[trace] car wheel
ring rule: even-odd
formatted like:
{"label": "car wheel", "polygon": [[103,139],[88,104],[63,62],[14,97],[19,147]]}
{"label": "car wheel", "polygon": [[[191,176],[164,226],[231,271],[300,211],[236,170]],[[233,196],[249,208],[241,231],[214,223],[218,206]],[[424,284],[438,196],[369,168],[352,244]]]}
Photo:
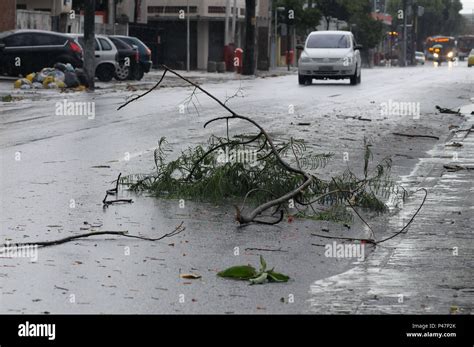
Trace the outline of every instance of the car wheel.
{"label": "car wheel", "polygon": [[98,79],[102,82],[107,82],[111,81],[114,76],[115,72],[115,68],[112,65],[108,64],[101,64],[96,70],[96,75]]}
{"label": "car wheel", "polygon": [[350,77],[350,84],[352,85],[356,85],[358,82],[357,69],[357,65],[353,76]]}
{"label": "car wheel", "polygon": [[144,77],[144,72],[141,66],[138,66],[136,70],[135,77],[135,79],[139,81],[140,80]]}
{"label": "car wheel", "polygon": [[307,80],[307,77],[303,76],[302,77],[299,73],[298,76],[298,83],[301,85],[305,85]]}
{"label": "car wheel", "polygon": [[130,67],[128,66],[123,65],[119,65],[116,69],[114,78],[119,81],[123,81],[129,78],[130,72]]}

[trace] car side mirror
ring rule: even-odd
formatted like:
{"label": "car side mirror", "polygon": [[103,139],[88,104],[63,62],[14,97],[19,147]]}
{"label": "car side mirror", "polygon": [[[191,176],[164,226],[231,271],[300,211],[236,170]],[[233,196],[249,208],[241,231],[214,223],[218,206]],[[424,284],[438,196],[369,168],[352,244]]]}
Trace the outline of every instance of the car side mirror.
{"label": "car side mirror", "polygon": [[359,50],[363,49],[363,46],[359,44],[357,44],[354,46],[354,50]]}
{"label": "car side mirror", "polygon": [[297,46],[296,44],[296,49],[299,50],[304,50],[304,45],[298,44]]}

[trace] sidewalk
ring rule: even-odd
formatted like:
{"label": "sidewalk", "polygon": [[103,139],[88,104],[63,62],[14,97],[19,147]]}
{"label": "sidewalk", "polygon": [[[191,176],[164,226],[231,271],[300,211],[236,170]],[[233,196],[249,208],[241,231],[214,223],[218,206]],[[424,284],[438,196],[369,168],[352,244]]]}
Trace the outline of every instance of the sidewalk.
{"label": "sidewalk", "polygon": [[[385,313],[408,314],[472,314],[474,299],[474,267],[472,234],[474,219],[474,132],[463,131],[451,134],[446,142],[439,145],[429,152],[429,156],[420,160],[416,168],[401,183],[411,191],[423,187],[428,190],[428,197],[424,206],[406,233],[379,245],[366,261],[346,272],[329,278],[317,281],[311,287],[310,311],[314,313],[327,314],[378,314]],[[423,193],[419,192],[416,196],[411,198],[400,212],[388,221],[387,229],[394,232],[400,229],[410,219],[422,200]],[[462,110],[467,119],[459,129],[470,129],[474,124],[474,118],[471,114],[474,109],[474,104]],[[466,169],[450,172],[443,165],[458,165]],[[462,144],[462,147],[444,146],[453,142]]]}
{"label": "sidewalk", "polygon": [[[253,79],[257,77],[262,78],[276,77],[294,74],[297,73],[297,67],[291,67],[289,72],[286,67],[279,67],[274,69],[270,69],[269,71],[263,71],[257,70],[256,75],[244,75],[233,72],[226,72],[222,73],[214,72],[210,72],[199,70],[186,71],[184,70],[178,70],[176,71],[185,77],[200,81],[211,82],[224,82],[230,80],[234,80],[238,79],[247,80]],[[149,74],[145,74],[144,81],[152,80],[156,81],[158,77],[162,75],[163,70],[156,69],[152,69]],[[172,74],[167,75],[167,77],[172,78],[178,78]]]}

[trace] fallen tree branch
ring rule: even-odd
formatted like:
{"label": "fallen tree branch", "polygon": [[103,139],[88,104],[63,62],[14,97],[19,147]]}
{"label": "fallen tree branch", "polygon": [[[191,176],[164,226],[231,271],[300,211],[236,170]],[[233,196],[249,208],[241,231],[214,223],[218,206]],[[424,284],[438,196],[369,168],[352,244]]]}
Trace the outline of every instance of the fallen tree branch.
{"label": "fallen tree branch", "polygon": [[[391,185],[385,173],[390,171],[391,161],[384,159],[375,169],[374,177],[368,177],[368,163],[372,155],[365,139],[364,178],[361,180],[349,170],[344,173],[338,184],[333,178],[337,191],[331,182],[326,182],[311,174],[304,169],[299,157],[306,149],[303,141],[292,139],[278,149],[270,135],[261,125],[251,118],[238,114],[227,105],[227,100],[223,102],[199,85],[162,64],[164,71],[158,83],[145,93],[122,105],[119,109],[144,96],[159,86],[167,72],[173,74],[193,87],[193,96],[199,91],[207,95],[230,114],[216,117],[205,122],[204,128],[218,121],[225,121],[227,139],[215,137],[219,140],[217,145],[213,143],[206,149],[198,145],[195,150],[185,154],[164,166],[148,187],[171,196],[176,193],[204,195],[209,191],[209,187],[215,187],[217,192],[214,196],[228,197],[219,190],[223,187],[232,190],[236,183],[240,189],[240,182],[233,181],[235,171],[237,177],[243,177],[243,186],[247,193],[241,208],[236,207],[236,219],[241,226],[253,223],[273,225],[283,220],[284,212],[281,208],[292,199],[303,205],[309,206],[314,210],[312,203],[316,202],[327,203],[341,203],[345,200],[355,213],[368,227],[374,240],[376,234],[353,206],[370,207],[380,212],[384,210],[385,205],[376,195],[381,190],[390,189]],[[210,169],[208,164],[199,166],[207,156],[216,161],[216,151],[226,146],[236,148],[255,145],[256,142],[259,148],[257,152],[266,151],[257,161],[265,161],[273,171],[265,172],[267,181],[272,179],[274,171],[285,182],[277,184],[277,190],[252,176],[260,176],[268,168],[265,164],[262,170],[256,171],[227,164]],[[229,124],[231,120],[240,120],[248,123],[258,129],[257,135],[245,141],[230,141],[229,136]],[[271,197],[262,194],[265,199],[272,199],[255,207],[250,211],[244,211],[245,202],[249,194],[258,190],[270,193]],[[270,218],[279,212],[279,218],[269,221],[260,219],[263,213],[276,207]],[[289,150],[293,152],[294,160],[287,161]],[[317,163],[325,160],[320,158],[313,159]],[[370,121],[359,116],[359,120]],[[399,134],[403,136],[418,136],[414,135]],[[232,176],[228,181],[223,177]],[[176,178],[175,173],[182,176]]]}
{"label": "fallen tree branch", "polygon": [[450,172],[455,172],[463,170],[474,170],[474,167],[463,166],[459,165],[451,165],[445,164],[447,165],[443,165],[443,168]]}
{"label": "fallen tree branch", "polygon": [[[373,241],[376,237],[376,236],[372,228],[371,227],[359,213],[355,208],[348,198],[345,195],[344,198],[351,208],[366,226],[368,227],[372,234],[372,239]],[[332,180],[338,189],[342,192],[342,190],[334,178],[332,178]]]}
{"label": "fallen tree branch", "polygon": [[122,199],[108,200],[107,202],[107,197],[110,195],[118,195],[118,188],[121,176],[121,174],[120,172],[116,181],[116,187],[112,189],[106,191],[106,194],[102,202],[105,208],[112,204],[117,203],[133,203],[133,200],[131,199]]}
{"label": "fallen tree branch", "polygon": [[441,113],[449,114],[453,114],[460,115],[460,109],[459,109],[456,111],[453,110],[448,108],[443,108],[437,105],[436,104],[436,109]]}
{"label": "fallen tree branch", "polygon": [[128,105],[128,104],[137,100],[143,97],[152,91],[160,85],[164,78],[167,72],[167,69],[165,69],[165,70],[159,81],[150,89],[144,93],[141,94],[129,100],[120,106],[119,106],[117,110],[119,110],[124,107]]}
{"label": "fallen tree branch", "polygon": [[[48,241],[29,242],[28,245],[36,245],[40,247],[45,247],[62,244],[76,240],[93,236],[106,235],[112,235],[139,239],[149,241],[158,241],[165,238],[174,236],[180,233],[186,229],[183,225],[184,222],[181,222],[172,232],[165,234],[160,237],[156,238],[151,238],[143,237],[136,235],[129,235],[127,231],[98,231],[76,235],[71,236],[60,239]],[[11,243],[2,245],[4,250],[6,246],[7,247],[11,247],[15,243]],[[15,245],[22,245],[20,242]]]}
{"label": "fallen tree branch", "polygon": [[314,236],[329,239],[335,239],[351,241],[359,241],[364,242],[375,245],[377,242],[371,239],[355,238],[344,237],[330,236],[318,234],[311,233],[311,236]]}
{"label": "fallen tree branch", "polygon": [[382,240],[376,242],[376,244],[379,244],[389,240],[395,237],[406,230],[408,227],[413,221],[418,214],[421,209],[424,205],[428,195],[428,192],[425,188],[421,188],[416,191],[417,192],[423,190],[425,193],[425,195],[422,201],[422,202],[407,224],[399,231],[393,235]]}
{"label": "fallen tree branch", "polygon": [[245,248],[245,251],[260,251],[277,252],[288,252],[288,250],[283,250],[280,248],[276,249],[260,248]]}
{"label": "fallen tree branch", "polygon": [[407,134],[394,132],[393,135],[406,137],[415,138],[429,138],[439,140],[439,137],[431,135],[427,135],[411,134]]}
{"label": "fallen tree branch", "polygon": [[[298,187],[280,197],[267,202],[258,206],[248,213],[239,212],[236,217],[239,223],[243,225],[249,224],[254,222],[264,224],[275,224],[283,219],[283,215],[275,222],[268,222],[256,220],[256,217],[270,208],[281,204],[296,196],[302,191],[311,185],[313,178],[310,174],[298,168],[294,168],[281,157],[271,138],[262,126],[250,118],[238,114],[223,102],[206,90],[194,82],[169,68],[165,65],[162,65],[164,72],[159,81],[148,91],[128,101],[119,107],[118,110],[146,95],[159,86],[168,71],[194,87],[212,99],[232,115],[231,116],[221,117],[217,117],[208,121],[204,124],[204,128],[213,122],[220,120],[226,120],[227,123],[230,119],[239,119],[250,123],[256,127],[259,131],[257,138],[264,135],[266,143],[270,146],[270,150],[280,164],[288,171],[302,176],[304,180]],[[204,154],[205,158],[214,148]],[[198,162],[202,161],[202,157]]]}
{"label": "fallen tree branch", "polygon": [[334,236],[330,236],[312,233],[311,235],[323,238],[330,239],[336,239],[354,241],[358,241],[365,242],[376,245],[387,241],[397,236],[405,231],[409,227],[424,205],[428,195],[428,191],[424,188],[419,188],[415,193],[422,190],[425,194],[423,199],[420,205],[409,221],[404,227],[394,234],[386,238],[379,241],[374,240],[370,239],[356,238],[340,237]]}

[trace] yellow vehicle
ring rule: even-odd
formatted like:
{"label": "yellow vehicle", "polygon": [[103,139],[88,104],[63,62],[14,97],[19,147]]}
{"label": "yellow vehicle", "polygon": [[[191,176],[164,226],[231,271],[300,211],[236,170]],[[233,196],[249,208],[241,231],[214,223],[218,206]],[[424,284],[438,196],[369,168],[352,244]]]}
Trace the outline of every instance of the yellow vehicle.
{"label": "yellow vehicle", "polygon": [[469,54],[468,59],[468,67],[474,66],[474,49],[472,49]]}

